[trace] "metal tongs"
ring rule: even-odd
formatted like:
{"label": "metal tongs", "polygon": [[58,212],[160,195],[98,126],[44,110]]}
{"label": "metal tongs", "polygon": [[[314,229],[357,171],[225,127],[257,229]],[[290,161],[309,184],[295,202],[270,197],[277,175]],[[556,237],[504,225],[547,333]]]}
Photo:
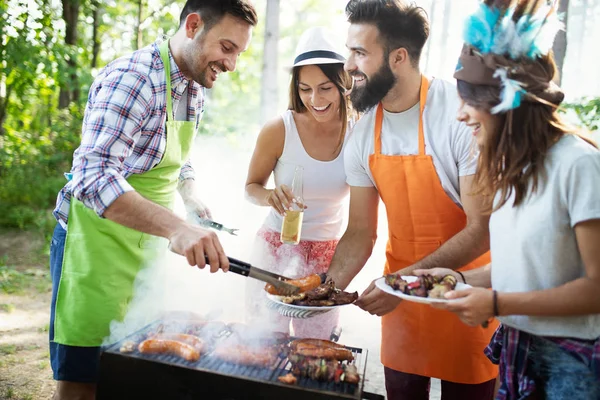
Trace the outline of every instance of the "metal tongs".
{"label": "metal tongs", "polygon": [[[230,265],[229,271],[245,276],[253,278],[273,285],[281,295],[289,296],[298,293],[300,289],[299,287],[288,283],[286,281],[291,279],[281,275],[275,274],[253,266],[250,264],[228,256],[228,258]],[[208,264],[208,260],[206,257],[206,261]]]}
{"label": "metal tongs", "polygon": [[228,233],[232,235],[237,236],[237,231],[240,229],[228,228],[224,226],[224,225],[206,218],[202,218],[198,216],[195,216],[195,220],[199,225]]}

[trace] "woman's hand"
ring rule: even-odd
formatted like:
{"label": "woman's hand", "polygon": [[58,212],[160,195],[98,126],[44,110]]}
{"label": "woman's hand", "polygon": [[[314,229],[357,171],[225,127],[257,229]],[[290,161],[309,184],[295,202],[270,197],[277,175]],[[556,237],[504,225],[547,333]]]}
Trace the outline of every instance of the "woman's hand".
{"label": "woman's hand", "polygon": [[281,185],[273,189],[268,192],[266,200],[268,204],[276,210],[280,215],[284,216],[287,210],[292,211],[293,209],[292,203],[296,205],[301,208],[306,209],[307,207],[296,200],[291,190],[287,185]]}
{"label": "woman's hand", "polygon": [[487,289],[474,287],[458,291],[451,291],[445,294],[445,298],[454,301],[443,303],[435,303],[431,304],[432,307],[453,312],[467,325],[472,326],[484,325],[489,320],[494,317],[493,291]]}

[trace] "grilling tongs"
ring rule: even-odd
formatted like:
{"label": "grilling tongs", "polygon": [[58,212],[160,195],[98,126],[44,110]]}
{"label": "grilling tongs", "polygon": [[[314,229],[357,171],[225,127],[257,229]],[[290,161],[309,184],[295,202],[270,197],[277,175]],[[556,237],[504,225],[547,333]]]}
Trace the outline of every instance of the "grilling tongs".
{"label": "grilling tongs", "polygon": [[[288,296],[298,293],[300,287],[284,282],[291,279],[280,275],[266,271],[262,269],[255,267],[250,264],[228,256],[228,258],[230,265],[229,271],[245,276],[253,278],[271,284],[276,288],[278,293]],[[205,260],[208,264],[208,259]]]}

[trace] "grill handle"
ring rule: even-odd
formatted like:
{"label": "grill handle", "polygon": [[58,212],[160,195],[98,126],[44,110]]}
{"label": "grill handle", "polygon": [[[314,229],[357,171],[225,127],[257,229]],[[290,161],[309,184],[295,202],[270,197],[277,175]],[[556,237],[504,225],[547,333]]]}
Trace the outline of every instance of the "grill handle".
{"label": "grill handle", "polygon": [[362,395],[362,399],[365,400],[385,400],[385,396],[374,393],[363,391]]}

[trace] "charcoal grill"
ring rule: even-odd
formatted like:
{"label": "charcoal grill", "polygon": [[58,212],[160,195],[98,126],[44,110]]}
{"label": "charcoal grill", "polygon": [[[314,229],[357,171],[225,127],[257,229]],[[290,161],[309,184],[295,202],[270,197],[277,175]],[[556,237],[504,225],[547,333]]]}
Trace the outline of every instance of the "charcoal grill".
{"label": "charcoal grill", "polygon": [[[368,352],[364,349],[348,347],[354,354],[354,361],[361,378],[358,384],[323,382],[300,377],[295,385],[289,385],[279,382],[277,378],[290,372],[291,364],[283,352],[271,367],[243,366],[224,362],[208,353],[203,355],[198,362],[189,362],[175,356],[142,354],[135,350],[130,353],[123,353],[119,350],[126,340],[137,342],[158,326],[158,321],[102,351],[100,362],[100,375],[97,394],[97,400],[125,400],[146,399],[182,400],[192,399],[233,400],[252,399],[277,400],[312,399],[316,400],[351,399],[383,399],[385,397],[363,391]],[[217,341],[226,339],[227,332],[212,339]]]}

